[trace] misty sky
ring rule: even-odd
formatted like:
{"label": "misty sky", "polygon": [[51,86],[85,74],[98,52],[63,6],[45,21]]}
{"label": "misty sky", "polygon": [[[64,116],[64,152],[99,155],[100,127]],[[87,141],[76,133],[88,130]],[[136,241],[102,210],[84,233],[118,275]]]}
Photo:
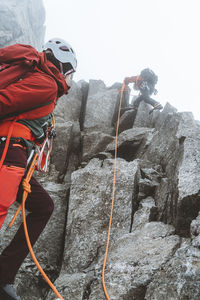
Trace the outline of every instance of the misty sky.
{"label": "misty sky", "polygon": [[[43,0],[46,10],[46,40],[53,37],[61,37],[70,43],[76,51],[78,60],[78,68],[74,78],[75,82],[81,79],[88,81],[92,79],[102,79],[108,87],[116,82],[122,82],[125,77],[139,74],[142,69],[148,67],[153,69],[159,78],[157,86],[158,94],[155,98],[164,105],[168,101],[180,111],[192,111],[196,119],[200,119],[200,82],[199,78],[200,68],[200,45],[199,38],[200,20],[199,16],[200,8],[200,0],[194,0],[81,0]],[[138,94],[132,90],[131,94]]]}

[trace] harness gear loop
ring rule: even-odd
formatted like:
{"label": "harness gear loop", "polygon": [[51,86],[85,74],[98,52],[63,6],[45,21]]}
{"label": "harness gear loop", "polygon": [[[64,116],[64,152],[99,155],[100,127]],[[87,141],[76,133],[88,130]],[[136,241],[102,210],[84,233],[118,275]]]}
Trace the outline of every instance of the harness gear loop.
{"label": "harness gear loop", "polygon": [[[49,160],[53,145],[53,139],[56,135],[55,130],[55,118],[53,114],[52,115],[52,121],[51,125],[48,130],[46,134],[46,138],[45,139],[41,145],[38,145],[37,149],[39,154],[38,162],[37,166],[37,170],[44,172],[47,172],[48,170],[48,166]],[[46,154],[45,152],[46,149]]]}
{"label": "harness gear loop", "polygon": [[49,285],[53,291],[59,299],[64,300],[48,277],[43,270],[38,261],[33,251],[28,232],[26,221],[25,206],[25,202],[29,192],[30,194],[31,190],[29,182],[31,178],[37,164],[38,160],[38,153],[36,153],[33,159],[25,179],[24,179],[22,183],[24,190],[23,194],[22,203],[18,208],[9,226],[10,227],[12,226],[17,216],[21,209],[22,207],[22,212],[24,228],[25,235],[30,254],[31,254],[33,260],[43,277]]}
{"label": "harness gear loop", "polygon": [[108,230],[107,237],[106,248],[105,253],[103,266],[102,273],[102,283],[104,292],[107,300],[110,300],[110,298],[107,292],[106,286],[105,283],[105,269],[107,260],[109,244],[110,239],[110,235],[112,219],[113,211],[114,207],[115,193],[116,173],[116,169],[117,155],[117,146],[118,136],[119,126],[120,114],[122,103],[123,93],[126,87],[125,83],[124,82],[120,91],[120,101],[119,105],[117,122],[115,140],[115,148],[114,167],[113,185],[112,196],[112,201],[110,213],[110,217]]}
{"label": "harness gear loop", "polygon": [[[33,159],[27,174],[25,178],[23,179],[22,184],[24,190],[24,194],[26,191],[26,199],[28,195],[28,193],[31,193],[31,187],[29,183],[29,182],[31,178],[35,168],[37,164],[38,158],[38,154],[36,153]],[[11,228],[19,213],[22,207],[22,205],[19,205],[19,206],[9,225],[9,228]]]}

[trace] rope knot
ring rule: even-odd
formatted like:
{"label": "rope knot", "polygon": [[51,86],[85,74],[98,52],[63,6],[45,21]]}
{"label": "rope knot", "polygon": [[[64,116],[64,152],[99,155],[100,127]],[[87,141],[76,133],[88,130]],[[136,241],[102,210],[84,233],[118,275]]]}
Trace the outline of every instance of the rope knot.
{"label": "rope knot", "polygon": [[27,180],[26,178],[25,178],[22,183],[22,184],[24,191],[28,192],[26,193],[31,193],[31,186]]}

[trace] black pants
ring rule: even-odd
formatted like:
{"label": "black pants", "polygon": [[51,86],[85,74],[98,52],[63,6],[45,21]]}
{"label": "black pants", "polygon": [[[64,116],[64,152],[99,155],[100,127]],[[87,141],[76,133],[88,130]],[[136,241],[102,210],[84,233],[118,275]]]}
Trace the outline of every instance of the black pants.
{"label": "black pants", "polygon": [[[54,207],[53,201],[48,194],[38,182],[32,177],[30,182],[31,186],[31,193],[28,195],[25,206],[29,213],[26,218],[27,226],[31,243],[33,245],[37,240],[39,236],[43,230],[49,219],[53,211]],[[17,232],[11,242],[4,250],[0,256],[0,283],[14,283],[15,277],[21,265],[29,252],[25,237],[24,231],[23,224],[21,224]],[[15,147],[11,145],[9,148],[4,164],[10,164],[22,167],[25,167],[27,159],[25,150],[19,147]],[[20,184],[16,200],[21,204],[23,190]],[[0,158],[2,154],[3,148],[0,144]]]}
{"label": "black pants", "polygon": [[150,97],[150,96],[147,90],[143,90],[142,92],[141,90],[141,95],[139,95],[133,103],[133,108],[137,109],[138,108],[141,101],[144,101],[149,104],[153,106],[153,108],[156,104],[160,104],[157,101]]}

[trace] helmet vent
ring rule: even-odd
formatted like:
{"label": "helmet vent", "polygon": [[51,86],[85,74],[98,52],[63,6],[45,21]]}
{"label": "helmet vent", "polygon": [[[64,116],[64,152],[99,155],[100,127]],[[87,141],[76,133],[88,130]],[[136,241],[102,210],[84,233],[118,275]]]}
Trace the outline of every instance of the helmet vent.
{"label": "helmet vent", "polygon": [[61,42],[60,41],[56,41],[56,44],[60,44]]}
{"label": "helmet vent", "polygon": [[65,46],[62,46],[58,48],[61,50],[64,51],[69,51],[69,48]]}

